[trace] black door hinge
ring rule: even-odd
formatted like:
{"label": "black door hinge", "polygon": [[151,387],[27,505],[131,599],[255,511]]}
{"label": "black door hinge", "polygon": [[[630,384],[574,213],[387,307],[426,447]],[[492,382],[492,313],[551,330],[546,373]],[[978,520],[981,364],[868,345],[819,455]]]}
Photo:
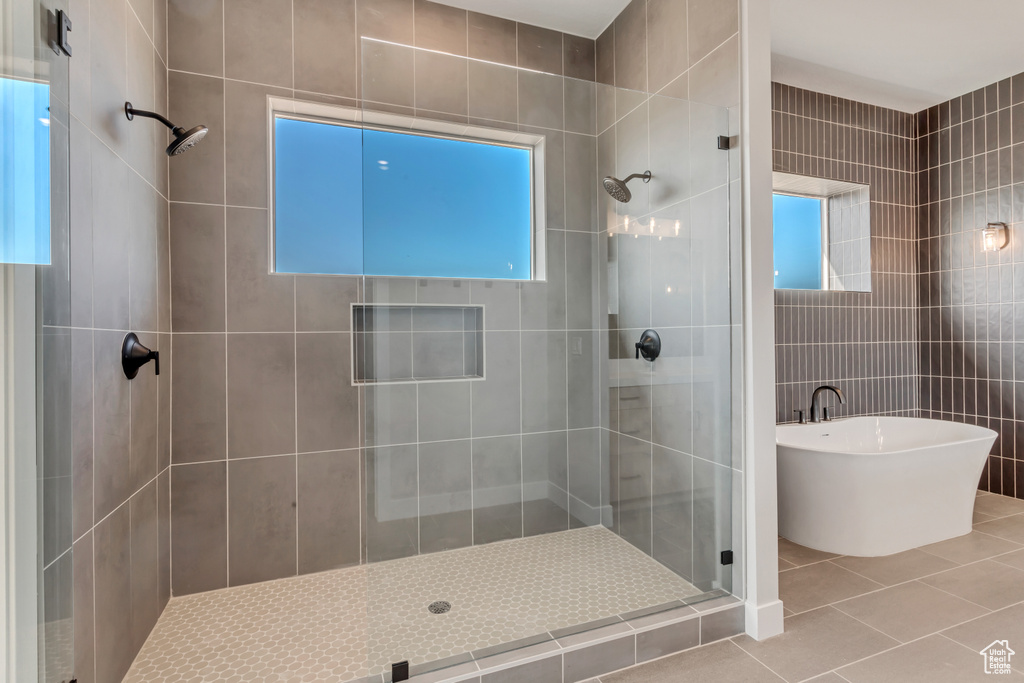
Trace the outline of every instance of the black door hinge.
{"label": "black door hinge", "polygon": [[54,37],[51,46],[55,53],[59,55],[62,53],[70,58],[72,54],[72,49],[68,40],[68,33],[72,31],[72,23],[65,10],[58,10],[55,15]]}
{"label": "black door hinge", "polygon": [[726,550],[721,552],[721,565],[729,565],[733,564],[733,550]]}
{"label": "black door hinge", "polygon": [[718,150],[727,150],[731,149],[731,140],[729,136],[720,135],[722,136],[718,136]]}
{"label": "black door hinge", "polygon": [[409,660],[403,661],[391,664],[392,674],[392,683],[397,683],[401,681],[405,681],[410,678],[409,669]]}

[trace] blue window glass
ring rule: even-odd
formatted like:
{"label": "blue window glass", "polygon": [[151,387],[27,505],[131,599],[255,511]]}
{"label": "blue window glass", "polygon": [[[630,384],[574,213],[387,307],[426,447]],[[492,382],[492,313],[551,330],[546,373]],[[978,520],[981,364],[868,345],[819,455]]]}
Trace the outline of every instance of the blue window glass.
{"label": "blue window glass", "polygon": [[277,272],[359,274],[382,276],[506,279],[532,278],[532,150],[517,147],[409,133],[357,128],[278,118],[276,122],[276,199],[275,204]]}
{"label": "blue window glass", "polygon": [[290,273],[359,274],[363,273],[362,178],[362,131],[358,128],[282,118],[275,118],[275,244],[276,272]]}
{"label": "blue window glass", "polygon": [[49,89],[47,84],[0,77],[0,262],[6,263],[46,265],[50,263],[50,194]]}
{"label": "blue window glass", "polygon": [[822,200],[815,198],[775,194],[773,200],[774,264],[776,289],[822,289]]}

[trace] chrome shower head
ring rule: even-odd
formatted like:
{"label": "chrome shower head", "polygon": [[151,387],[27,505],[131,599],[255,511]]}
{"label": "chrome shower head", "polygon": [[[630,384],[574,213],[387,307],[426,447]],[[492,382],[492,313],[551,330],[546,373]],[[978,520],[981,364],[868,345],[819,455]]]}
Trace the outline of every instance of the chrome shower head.
{"label": "chrome shower head", "polygon": [[129,102],[125,102],[124,108],[126,117],[130,122],[136,116],[152,118],[161,122],[170,129],[175,138],[165,151],[168,156],[175,156],[184,153],[200,142],[208,133],[207,127],[200,125],[187,130],[172,123],[166,118],[158,113],[137,109]]}
{"label": "chrome shower head", "polygon": [[627,203],[632,199],[632,195],[627,186],[628,182],[636,178],[642,178],[645,183],[648,183],[652,177],[650,170],[642,174],[633,174],[629,176],[624,180],[620,180],[614,177],[608,176],[603,179],[603,186],[606,192],[615,200],[623,203]]}

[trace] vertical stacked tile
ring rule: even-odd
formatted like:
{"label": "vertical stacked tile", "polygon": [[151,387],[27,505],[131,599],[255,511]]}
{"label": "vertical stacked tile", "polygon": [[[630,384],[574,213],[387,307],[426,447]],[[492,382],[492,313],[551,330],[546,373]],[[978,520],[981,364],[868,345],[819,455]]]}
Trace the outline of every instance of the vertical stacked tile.
{"label": "vertical stacked tile", "polygon": [[[980,482],[981,489],[1024,499],[1024,469],[1019,443],[1024,443],[1024,389],[1018,368],[1024,367],[1024,237],[1018,233],[1024,218],[1024,73],[987,86],[917,113],[917,145],[920,236],[918,254],[920,271],[921,407],[924,415],[986,426],[1000,433]],[[1011,240],[1006,248],[996,252],[982,251],[981,231],[990,221],[1008,224]]]}
{"label": "vertical stacked tile", "polygon": [[808,409],[812,390],[822,384],[835,384],[845,391],[848,404],[837,410],[838,415],[916,415],[918,411],[918,377],[917,199],[915,139],[916,123],[913,115],[776,83],[773,87],[773,166],[778,171],[870,185],[871,251],[871,292],[776,290],[776,327],[777,421],[795,421],[795,409]]}

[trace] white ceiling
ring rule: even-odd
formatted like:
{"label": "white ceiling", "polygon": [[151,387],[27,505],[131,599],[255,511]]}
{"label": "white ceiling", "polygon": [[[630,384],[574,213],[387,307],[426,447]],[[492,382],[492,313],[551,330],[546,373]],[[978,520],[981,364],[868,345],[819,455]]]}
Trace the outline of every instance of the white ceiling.
{"label": "white ceiling", "polygon": [[595,39],[610,25],[615,18],[628,4],[630,0],[437,0],[443,4],[559,31]]}
{"label": "white ceiling", "polygon": [[1024,71],[1024,54],[1019,37],[1024,26],[1024,0],[772,0],[772,78],[779,82],[913,113]]}

